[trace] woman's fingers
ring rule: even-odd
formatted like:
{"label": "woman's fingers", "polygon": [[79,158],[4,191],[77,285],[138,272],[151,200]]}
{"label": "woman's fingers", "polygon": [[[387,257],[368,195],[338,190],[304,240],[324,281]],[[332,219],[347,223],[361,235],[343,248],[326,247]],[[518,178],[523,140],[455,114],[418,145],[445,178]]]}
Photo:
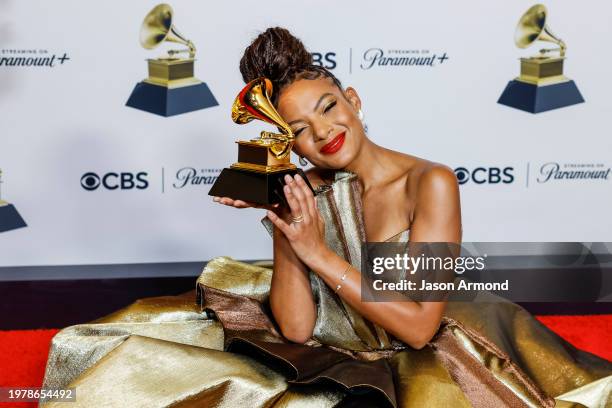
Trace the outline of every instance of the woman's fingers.
{"label": "woman's fingers", "polygon": [[233,204],[234,200],[228,197],[218,197],[216,195],[213,199],[213,201],[226,205],[233,206]]}
{"label": "woman's fingers", "polygon": [[317,213],[315,200],[312,191],[308,186],[303,178],[297,173],[294,178],[297,184],[301,189],[308,207],[310,214],[313,219],[315,218]]}
{"label": "woman's fingers", "polygon": [[246,201],[242,200],[235,200],[228,197],[219,197],[215,196],[212,201],[237,208],[256,208],[271,209],[275,209],[279,207],[279,204],[264,205]]}
{"label": "woman's fingers", "polygon": [[306,193],[302,186],[305,184],[303,180],[304,179],[300,180],[302,185],[301,186],[298,180],[298,176],[296,175],[295,179],[291,185],[292,189],[292,193],[297,197],[305,217],[305,219],[307,215],[309,221],[314,219],[314,214],[313,208],[314,206],[310,203]]}
{"label": "woman's fingers", "polygon": [[275,213],[272,211],[267,210],[267,216],[273,224],[283,232],[283,233],[288,239],[291,238],[293,232],[289,225]]}
{"label": "woman's fingers", "polygon": [[288,203],[291,209],[291,213],[293,217],[299,218],[303,218],[303,222],[310,223],[310,213],[307,206],[304,201],[303,195],[300,189],[295,182],[291,176],[287,175],[286,174],[285,179],[286,184],[283,189]]}
{"label": "woman's fingers", "polygon": [[237,208],[243,208],[256,207],[256,204],[248,202],[246,202],[242,200],[234,200],[232,205]]}
{"label": "woman's fingers", "polygon": [[245,208],[247,204],[243,201],[239,200],[234,200],[228,197],[214,197],[214,201],[225,205],[234,207],[239,208]]}

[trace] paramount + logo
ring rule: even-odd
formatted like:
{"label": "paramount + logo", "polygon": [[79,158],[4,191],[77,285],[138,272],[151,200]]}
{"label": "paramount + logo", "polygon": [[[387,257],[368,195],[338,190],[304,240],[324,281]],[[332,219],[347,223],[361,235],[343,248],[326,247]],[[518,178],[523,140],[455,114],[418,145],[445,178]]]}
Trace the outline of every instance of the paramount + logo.
{"label": "paramount + logo", "polygon": [[147,172],[142,171],[140,172],[110,172],[100,175],[94,172],[88,172],[82,175],[80,181],[81,187],[88,191],[94,191],[99,189],[112,190],[140,190],[147,189],[149,185],[148,176]]}
{"label": "paramount + logo", "polygon": [[515,182],[514,167],[509,166],[507,167],[486,167],[478,167],[471,169],[464,167],[458,167],[454,169],[455,174],[460,185],[463,185],[469,182],[477,184],[509,184]]}

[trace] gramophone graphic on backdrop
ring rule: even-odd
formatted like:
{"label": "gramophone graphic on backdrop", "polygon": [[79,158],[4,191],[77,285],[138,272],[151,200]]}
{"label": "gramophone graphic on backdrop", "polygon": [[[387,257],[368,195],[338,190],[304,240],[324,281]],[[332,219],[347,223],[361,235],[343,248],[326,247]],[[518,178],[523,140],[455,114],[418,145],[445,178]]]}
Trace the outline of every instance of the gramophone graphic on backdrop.
{"label": "gramophone graphic on backdrop", "polygon": [[[173,23],[174,12],[169,4],[159,4],[147,14],[141,26],[140,35],[140,44],[146,49],[152,49],[165,42],[181,43],[189,48],[182,50],[169,50],[167,56],[154,59],[148,59],[148,78],[137,84],[125,105],[141,110],[167,117],[219,105],[206,84],[194,77],[195,45],[178,32]],[[178,58],[176,54],[189,53],[188,58]]]}
{"label": "gramophone graphic on backdrop", "polygon": [[295,138],[290,126],[283,120],[270,101],[273,90],[271,80],[262,77],[249,82],[236,97],[232,107],[232,120],[238,124],[245,124],[256,119],[275,125],[281,133],[262,131],[260,137],[247,141],[238,141],[238,161],[222,171],[210,190],[209,195],[226,197],[261,204],[285,203],[284,194],[282,188],[284,184],[283,177],[287,174],[300,174],[312,190],[311,186],[301,169],[297,168],[290,160],[291,151]]}
{"label": "gramophone graphic on backdrop", "polygon": [[[526,48],[537,41],[551,42],[558,45],[558,48],[541,49],[538,55],[525,58],[520,58],[521,66],[520,76],[509,82],[499,99],[498,103],[529,112],[537,113],[585,102],[573,80],[563,76],[563,63],[565,59],[566,45],[562,40],[553,34],[547,24],[548,11],[544,5],[538,4],[533,6],[523,14],[516,27],[514,39],[516,46],[520,48]],[[558,56],[548,56],[552,52],[558,52]]]}
{"label": "gramophone graphic on backdrop", "polygon": [[2,200],[2,170],[0,170],[0,232],[4,232],[24,227],[28,226],[27,225],[17,210],[14,205]]}

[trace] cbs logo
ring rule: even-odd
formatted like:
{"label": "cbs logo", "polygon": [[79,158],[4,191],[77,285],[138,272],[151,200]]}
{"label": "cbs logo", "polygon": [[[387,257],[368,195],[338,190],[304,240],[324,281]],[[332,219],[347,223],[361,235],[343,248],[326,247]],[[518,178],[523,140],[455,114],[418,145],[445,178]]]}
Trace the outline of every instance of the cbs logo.
{"label": "cbs logo", "polygon": [[313,58],[313,64],[318,65],[327,69],[332,70],[337,67],[336,56],[336,52],[328,52],[324,53],[318,52],[312,52],[311,54]]}
{"label": "cbs logo", "polygon": [[506,167],[502,168],[496,167],[477,167],[471,171],[464,167],[459,167],[454,169],[454,171],[460,185],[466,184],[470,180],[477,184],[496,184],[501,183],[508,184],[514,181],[513,167]]}
{"label": "cbs logo", "polygon": [[101,186],[108,190],[115,190],[119,189],[124,190],[138,189],[142,190],[147,188],[149,184],[147,179],[148,173],[146,172],[140,172],[136,173],[124,172],[119,173],[111,172],[105,174],[101,177],[97,174],[93,172],[87,172],[81,178],[80,183],[83,188],[88,191],[93,191],[97,189]]}

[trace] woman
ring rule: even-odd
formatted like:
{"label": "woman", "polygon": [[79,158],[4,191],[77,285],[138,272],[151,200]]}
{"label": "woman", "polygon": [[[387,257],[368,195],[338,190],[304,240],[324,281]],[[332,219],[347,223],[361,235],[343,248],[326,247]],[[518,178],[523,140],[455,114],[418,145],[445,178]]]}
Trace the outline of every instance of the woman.
{"label": "woman", "polygon": [[[447,167],[380,147],[367,138],[361,120],[361,102],[354,88],[343,89],[337,79],[328,70],[310,65],[311,57],[301,42],[284,29],[269,29],[254,41],[246,51],[240,65],[245,82],[261,76],[274,78],[275,97],[274,102],[280,114],[291,127],[296,138],[294,150],[300,157],[306,157],[316,168],[307,173],[311,184],[316,186],[331,182],[332,171],[341,169],[357,174],[362,192],[362,209],[368,241],[381,241],[410,229],[411,240],[419,242],[461,242],[461,226],[458,185],[453,171]],[[286,215],[303,221],[288,223],[270,210],[267,217],[276,225],[274,236],[274,271],[270,293],[270,302],[275,319],[287,339],[302,343],[311,338],[316,318],[316,309],[309,283],[308,269],[318,274],[331,287],[336,287],[342,278],[340,295],[362,315],[415,348],[421,348],[432,338],[440,323],[444,307],[442,301],[419,304],[413,302],[387,303],[361,302],[360,273],[353,268],[347,268],[347,261],[332,252],[325,243],[321,219],[315,207],[314,196],[298,174],[295,179],[287,175],[285,193],[291,209]],[[242,207],[249,204],[227,198],[214,198],[222,203]],[[267,59],[271,54],[273,59],[272,65]]]}
{"label": "woman", "polygon": [[[296,134],[295,152],[316,166],[306,174],[318,193],[315,197],[300,176],[286,178],[285,195],[290,208],[269,207],[265,223],[274,236],[274,270],[218,257],[209,263],[198,280],[197,292],[200,308],[193,305],[193,292],[181,296],[145,299],[93,323],[66,328],[54,338],[44,385],[77,387],[77,402],[84,406],[109,405],[134,406],[293,406],[391,406],[395,407],[448,406],[581,406],[604,406],[608,401],[612,370],[611,363],[576,349],[549,331],[519,306],[487,294],[489,303],[431,302],[361,302],[360,247],[363,241],[461,242],[459,192],[453,172],[444,166],[382,148],[367,138],[361,120],[361,102],[354,88],[343,89],[331,72],[314,65],[302,43],[283,28],[270,28],[259,36],[246,50],[240,65],[245,82],[265,75],[274,85],[273,103]],[[215,198],[219,203],[241,208],[253,206],[230,198]]]}

